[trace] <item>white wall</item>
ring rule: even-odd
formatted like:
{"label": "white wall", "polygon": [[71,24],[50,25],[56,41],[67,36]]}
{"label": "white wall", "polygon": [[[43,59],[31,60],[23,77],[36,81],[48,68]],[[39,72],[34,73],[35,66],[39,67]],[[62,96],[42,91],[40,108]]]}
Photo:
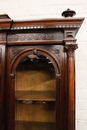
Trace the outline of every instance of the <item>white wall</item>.
{"label": "white wall", "polygon": [[57,18],[62,17],[61,14],[62,12],[68,8],[69,8],[76,11],[77,15],[74,17],[85,17],[85,19],[76,37],[77,39],[78,47],[79,47],[76,51],[76,130],[87,130],[87,0],[0,0],[0,14],[6,13],[7,14],[14,20],[19,19],[31,19],[48,18],[53,18],[53,17]]}

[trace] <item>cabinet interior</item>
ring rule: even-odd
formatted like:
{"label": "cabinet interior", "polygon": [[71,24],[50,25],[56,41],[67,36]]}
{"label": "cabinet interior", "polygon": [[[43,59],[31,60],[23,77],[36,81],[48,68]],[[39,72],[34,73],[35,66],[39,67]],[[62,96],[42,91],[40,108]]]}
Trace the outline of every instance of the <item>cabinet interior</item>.
{"label": "cabinet interior", "polygon": [[34,55],[28,55],[21,60],[17,67],[15,74],[16,74],[15,83],[15,130],[21,129],[22,130],[27,130],[29,126],[29,129],[34,130],[41,129],[42,127],[46,130],[55,129],[56,117],[55,103],[56,99],[56,85],[55,74],[55,70],[53,65],[51,61],[46,57],[42,55],[38,56]]}

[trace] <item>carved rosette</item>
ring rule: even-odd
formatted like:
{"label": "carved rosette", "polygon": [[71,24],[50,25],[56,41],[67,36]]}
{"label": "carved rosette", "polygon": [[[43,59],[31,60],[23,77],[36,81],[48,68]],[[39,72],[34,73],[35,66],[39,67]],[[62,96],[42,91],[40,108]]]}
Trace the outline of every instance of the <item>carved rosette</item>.
{"label": "carved rosette", "polygon": [[61,48],[59,47],[51,51],[57,56],[59,63],[60,61],[60,53],[61,49],[60,51]]}
{"label": "carved rosette", "polygon": [[0,33],[0,41],[6,41],[6,34],[2,33]]}
{"label": "carved rosette", "polygon": [[21,51],[25,49],[23,48],[19,48],[13,49],[15,48],[11,47],[11,53],[10,51],[11,55],[11,58],[10,56],[11,60],[16,56],[14,55],[16,55]]}

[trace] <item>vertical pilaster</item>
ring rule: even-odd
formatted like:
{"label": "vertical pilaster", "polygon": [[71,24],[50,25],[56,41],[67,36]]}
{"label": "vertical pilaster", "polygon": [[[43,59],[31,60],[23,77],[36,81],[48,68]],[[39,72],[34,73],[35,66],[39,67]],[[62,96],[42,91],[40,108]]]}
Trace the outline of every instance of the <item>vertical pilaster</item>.
{"label": "vertical pilaster", "polygon": [[77,44],[66,44],[64,50],[65,48],[65,50],[67,54],[67,88],[68,92],[67,99],[67,114],[68,112],[67,119],[68,117],[67,122],[67,130],[75,130],[75,64],[74,59],[75,61],[74,56],[74,52],[77,47]]}

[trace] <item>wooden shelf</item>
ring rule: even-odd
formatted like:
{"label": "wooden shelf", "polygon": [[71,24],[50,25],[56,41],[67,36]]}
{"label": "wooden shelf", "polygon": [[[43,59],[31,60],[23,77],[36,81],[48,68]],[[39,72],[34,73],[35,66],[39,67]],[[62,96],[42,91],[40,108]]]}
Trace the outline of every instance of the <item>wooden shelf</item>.
{"label": "wooden shelf", "polygon": [[55,125],[56,127],[56,124],[52,122],[35,122],[21,121],[16,121],[15,124],[15,130],[56,130]]}
{"label": "wooden shelf", "polygon": [[55,100],[56,96],[56,95],[55,91],[15,91],[15,97],[16,101],[24,101],[25,99],[26,103],[28,101],[55,101],[56,99]]}

